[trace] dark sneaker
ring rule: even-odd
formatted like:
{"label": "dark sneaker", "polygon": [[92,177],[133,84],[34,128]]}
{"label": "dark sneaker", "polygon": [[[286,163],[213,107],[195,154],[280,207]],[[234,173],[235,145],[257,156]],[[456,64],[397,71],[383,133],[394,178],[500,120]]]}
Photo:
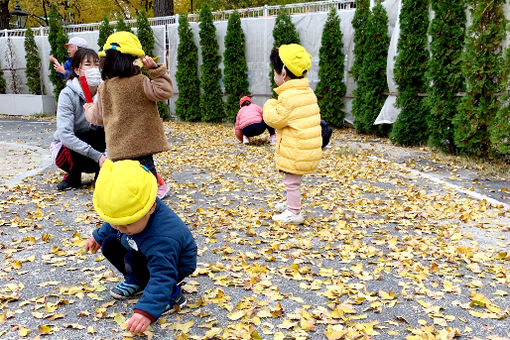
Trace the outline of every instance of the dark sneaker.
{"label": "dark sneaker", "polygon": [[80,188],[81,186],[81,180],[80,178],[76,179],[73,179],[71,176],[67,175],[66,175],[64,179],[59,183],[57,185],[57,189],[61,191],[65,191],[70,189],[73,188]]}
{"label": "dark sneaker", "polygon": [[110,292],[111,296],[112,296],[117,299],[127,299],[143,293],[143,288],[135,284],[124,281],[111,289]]}
{"label": "dark sneaker", "polygon": [[181,288],[178,284],[176,290],[172,296],[169,303],[162,314],[168,313],[169,312],[173,309],[177,310],[175,311],[180,311],[181,308],[184,307],[187,302],[187,301],[182,292]]}

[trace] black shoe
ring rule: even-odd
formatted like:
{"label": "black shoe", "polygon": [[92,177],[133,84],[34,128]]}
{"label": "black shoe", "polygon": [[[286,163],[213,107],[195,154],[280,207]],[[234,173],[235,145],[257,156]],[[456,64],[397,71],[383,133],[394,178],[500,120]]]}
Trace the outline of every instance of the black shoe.
{"label": "black shoe", "polygon": [[61,191],[65,191],[70,189],[73,188],[80,188],[81,186],[81,180],[80,178],[76,179],[73,179],[71,176],[67,175],[66,176],[61,182],[57,184],[57,189]]}

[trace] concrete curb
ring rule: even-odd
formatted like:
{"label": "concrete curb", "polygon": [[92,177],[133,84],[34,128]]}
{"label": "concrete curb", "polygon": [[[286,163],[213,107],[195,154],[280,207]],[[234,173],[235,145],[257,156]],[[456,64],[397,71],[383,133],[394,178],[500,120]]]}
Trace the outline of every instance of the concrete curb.
{"label": "concrete curb", "polygon": [[12,148],[22,149],[29,150],[37,154],[40,158],[39,163],[36,168],[22,173],[12,178],[4,183],[5,186],[10,187],[18,184],[22,182],[26,177],[33,176],[48,169],[52,164],[51,157],[49,151],[40,147],[35,146],[27,144],[19,143],[14,143],[0,142],[0,145]]}

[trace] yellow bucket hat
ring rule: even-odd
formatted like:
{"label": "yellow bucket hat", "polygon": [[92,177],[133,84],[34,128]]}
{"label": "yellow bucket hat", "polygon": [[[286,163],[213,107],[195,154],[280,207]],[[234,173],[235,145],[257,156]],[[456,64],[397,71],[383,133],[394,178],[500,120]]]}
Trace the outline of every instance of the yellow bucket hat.
{"label": "yellow bucket hat", "polygon": [[280,58],[287,69],[291,72],[298,77],[302,77],[306,76],[311,66],[311,55],[307,52],[305,48],[298,44],[289,44],[285,45],[281,45],[278,49]]}
{"label": "yellow bucket hat", "polygon": [[133,34],[129,32],[124,31],[120,31],[110,35],[107,39],[102,51],[98,53],[99,57],[103,57],[106,56],[106,51],[110,49],[116,50],[124,54],[129,54],[141,57],[145,56],[142,46],[138,38]]}
{"label": "yellow bucket hat", "polygon": [[126,225],[137,221],[144,217],[152,207],[156,199],[158,187],[156,178],[151,172],[137,161],[131,160],[125,160],[114,162],[110,160],[106,160],[100,170],[95,186],[93,197],[93,205],[99,215],[107,222],[114,225]]}

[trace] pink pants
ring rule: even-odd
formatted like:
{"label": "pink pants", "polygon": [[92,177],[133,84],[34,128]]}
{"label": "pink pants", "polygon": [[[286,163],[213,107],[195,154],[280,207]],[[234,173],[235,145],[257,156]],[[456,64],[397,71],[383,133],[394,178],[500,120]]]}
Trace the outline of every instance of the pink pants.
{"label": "pink pants", "polygon": [[288,173],[285,172],[283,182],[286,187],[287,205],[287,209],[296,214],[299,214],[301,209],[301,197],[300,190],[301,180],[302,176]]}

